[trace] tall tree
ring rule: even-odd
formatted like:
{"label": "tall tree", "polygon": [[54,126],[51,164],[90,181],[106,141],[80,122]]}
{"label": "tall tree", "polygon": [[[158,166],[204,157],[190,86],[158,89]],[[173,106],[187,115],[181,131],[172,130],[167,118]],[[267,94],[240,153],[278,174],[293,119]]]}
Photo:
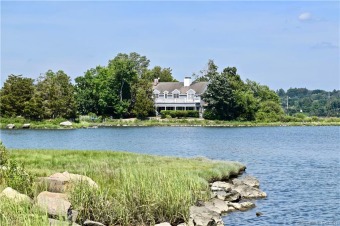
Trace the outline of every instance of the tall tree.
{"label": "tall tree", "polygon": [[201,70],[199,74],[193,74],[193,78],[194,77],[196,82],[206,82],[212,80],[212,78],[218,75],[218,67],[214,62],[212,59],[209,59],[205,69]]}
{"label": "tall tree", "polygon": [[176,82],[177,80],[173,78],[172,73],[172,69],[170,68],[163,68],[159,66],[156,66],[152,69],[147,71],[143,74],[142,78],[147,80],[150,81],[154,81],[154,79],[159,79],[160,82]]}
{"label": "tall tree", "polygon": [[44,117],[47,118],[54,118],[61,117],[68,118],[76,116],[76,104],[74,96],[74,88],[72,84],[69,76],[60,70],[55,73],[51,70],[49,70],[44,75],[39,78],[37,86],[37,92],[39,96],[43,101]]}
{"label": "tall tree", "polygon": [[134,91],[135,95],[133,112],[136,116],[137,118],[144,119],[148,116],[153,115],[155,111],[154,107],[154,103],[152,97],[153,90],[152,89],[152,83],[147,80],[142,79],[138,81],[134,87]]}
{"label": "tall tree", "polygon": [[25,116],[25,109],[29,106],[29,102],[32,98],[34,94],[34,83],[33,85],[34,80],[30,78],[26,78],[21,75],[15,75],[11,74],[6,80],[3,87],[0,92],[0,103],[1,115],[6,116]]}

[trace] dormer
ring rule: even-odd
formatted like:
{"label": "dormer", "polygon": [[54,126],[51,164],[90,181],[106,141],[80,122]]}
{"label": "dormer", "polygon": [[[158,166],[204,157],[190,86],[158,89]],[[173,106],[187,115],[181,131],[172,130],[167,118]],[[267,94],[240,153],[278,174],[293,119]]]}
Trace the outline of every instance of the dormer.
{"label": "dormer", "polygon": [[176,89],[172,91],[173,98],[179,98],[180,91],[177,89]]}
{"label": "dormer", "polygon": [[154,89],[153,92],[153,96],[155,99],[159,97],[160,91],[156,89]]}

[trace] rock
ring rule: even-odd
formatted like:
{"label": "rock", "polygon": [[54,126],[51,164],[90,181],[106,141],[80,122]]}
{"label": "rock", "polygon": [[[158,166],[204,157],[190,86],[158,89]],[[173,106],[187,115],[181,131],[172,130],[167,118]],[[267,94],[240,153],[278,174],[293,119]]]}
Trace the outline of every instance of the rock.
{"label": "rock", "polygon": [[49,218],[49,225],[52,226],[71,226],[69,225],[76,226],[81,226],[78,224],[74,223],[70,224],[69,222],[63,221],[58,220]]}
{"label": "rock", "polygon": [[228,211],[228,207],[227,203],[219,199],[212,199],[211,201],[207,202],[205,202],[205,207],[220,214],[223,213],[229,212]]}
{"label": "rock", "polygon": [[164,223],[155,224],[155,226],[171,226],[171,224],[167,222],[162,222]]}
{"label": "rock", "polygon": [[8,129],[14,129],[15,127],[15,125],[13,124],[9,124],[5,127]]}
{"label": "rock", "polygon": [[22,128],[25,129],[29,129],[30,128],[30,124],[28,123],[24,124],[23,124]]}
{"label": "rock", "polygon": [[62,193],[70,189],[76,183],[85,183],[91,187],[94,188],[98,188],[98,185],[90,178],[86,176],[82,175],[74,174],[66,172],[62,173],[55,173],[48,177],[45,177],[39,178],[37,183],[39,183],[47,189],[47,191],[53,192]]}
{"label": "rock", "polygon": [[60,125],[63,126],[72,126],[72,123],[68,121],[63,121],[65,122],[61,122]]}
{"label": "rock", "polygon": [[187,224],[185,223],[181,223],[176,226],[187,226]]}
{"label": "rock", "polygon": [[45,189],[48,191],[53,192],[62,193],[66,191],[70,188],[70,184],[68,178],[67,178],[62,174],[60,172],[59,176],[49,177],[42,177],[37,179],[37,183],[41,185]]}
{"label": "rock", "polygon": [[241,196],[243,198],[263,198],[267,197],[267,194],[264,192],[258,189],[259,188],[252,187],[248,185],[244,184],[239,184],[241,185],[237,185],[233,186],[233,190],[237,191]]}
{"label": "rock", "polygon": [[192,206],[189,208],[190,216],[188,226],[222,226],[223,224],[220,214],[211,210],[203,206],[202,207]]}
{"label": "rock", "polygon": [[256,216],[258,217],[263,215],[263,213],[261,212],[256,212]]}
{"label": "rock", "polygon": [[255,207],[255,204],[250,202],[234,203],[231,202],[227,203],[227,205],[232,207],[236,209],[236,210],[245,211],[247,210]]}
{"label": "rock", "polygon": [[211,190],[214,191],[230,191],[232,186],[232,184],[225,182],[219,181],[217,181],[213,183],[211,187]]}
{"label": "rock", "polygon": [[86,220],[83,224],[83,225],[92,226],[105,226],[105,225],[99,222],[88,220]]}
{"label": "rock", "polygon": [[259,188],[259,180],[254,177],[248,176],[244,176],[246,177],[240,178],[241,179],[236,178],[232,180],[233,184],[236,185],[245,184],[252,187]]}
{"label": "rock", "polygon": [[229,192],[227,192],[227,195],[226,195],[224,200],[226,201],[235,202],[239,202],[241,200],[241,196],[237,191],[233,190]]}
{"label": "rock", "polygon": [[37,205],[44,210],[49,214],[55,216],[67,216],[67,212],[71,205],[71,204],[68,200],[66,194],[47,192],[49,191],[42,191],[37,197]]}
{"label": "rock", "polygon": [[216,197],[221,200],[225,200],[225,199],[227,195],[228,194],[224,191],[217,191],[212,193],[216,196],[214,197]]}
{"label": "rock", "polygon": [[10,187],[6,187],[0,194],[0,196],[2,196],[14,201],[15,202],[17,203],[22,202],[26,202],[31,203],[32,201],[30,197],[24,194],[22,194],[15,190]]}
{"label": "rock", "polygon": [[68,173],[69,172],[64,172],[63,175],[72,182],[81,183],[87,183],[90,187],[94,188],[98,188],[98,184],[95,182],[89,177],[83,175]]}

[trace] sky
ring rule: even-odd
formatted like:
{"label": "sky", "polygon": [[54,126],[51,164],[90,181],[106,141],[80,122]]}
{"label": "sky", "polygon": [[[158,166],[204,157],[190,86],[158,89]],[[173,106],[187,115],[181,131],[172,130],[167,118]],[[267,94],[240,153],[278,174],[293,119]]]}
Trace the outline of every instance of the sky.
{"label": "sky", "polygon": [[104,66],[119,53],[136,52],[150,59],[150,68],[155,66],[170,67],[175,78],[182,81],[185,76],[190,76],[206,68],[209,59],[213,59],[220,71],[229,66],[236,67],[243,80],[248,79],[267,85],[273,90],[293,88],[323,89],[327,90],[340,89],[340,51],[339,47],[340,25],[340,1],[334,1],[70,1],[11,1],[1,0],[1,87],[9,74],[18,74],[35,79],[50,69],[54,71],[63,70],[73,79],[79,76],[83,76],[85,71],[100,65]]}

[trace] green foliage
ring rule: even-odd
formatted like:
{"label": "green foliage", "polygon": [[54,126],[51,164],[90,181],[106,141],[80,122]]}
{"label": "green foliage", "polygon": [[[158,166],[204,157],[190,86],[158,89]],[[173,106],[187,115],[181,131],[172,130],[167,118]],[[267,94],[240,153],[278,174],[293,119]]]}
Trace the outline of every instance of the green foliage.
{"label": "green foliage", "polygon": [[210,199],[208,182],[215,180],[228,179],[230,175],[237,173],[243,166],[236,162],[230,162],[214,161],[206,159],[190,159],[144,155],[124,152],[90,151],[36,150],[13,150],[12,155],[15,160],[24,162],[29,172],[37,176],[45,176],[53,173],[66,171],[86,175],[98,183],[99,189],[93,190],[86,186],[78,185],[70,195],[71,201],[75,209],[79,211],[78,220],[88,219],[98,221],[110,225],[151,225],[166,221],[175,225],[189,219],[189,207],[198,201]]}
{"label": "green foliage", "polygon": [[33,180],[31,175],[28,174],[25,170],[22,164],[18,163],[14,160],[9,158],[8,152],[6,148],[2,143],[0,140],[0,184],[5,184],[5,185],[25,194],[31,195],[33,194],[32,185]]}
{"label": "green foliage", "polygon": [[3,164],[4,165],[7,163],[8,159],[9,155],[8,157],[8,152],[6,148],[3,144],[1,140],[0,142],[0,168]]}
{"label": "green foliage", "polygon": [[199,117],[199,112],[194,110],[187,110],[189,111],[179,110],[164,110],[162,111],[161,112],[161,116],[162,118],[166,118],[167,116],[171,116],[171,118],[184,118],[188,117],[197,118]]}
{"label": "green foliage", "polygon": [[74,118],[76,115],[76,104],[74,96],[74,88],[71,82],[70,77],[60,70],[55,73],[49,69],[44,75],[39,78],[37,86],[37,92],[38,96],[42,101],[42,106],[44,110],[44,118],[56,118],[60,117],[69,118]]}
{"label": "green foliage", "polygon": [[135,95],[136,93],[133,113],[140,119],[145,119],[147,116],[154,115],[154,111],[155,111],[154,107],[154,103],[151,97],[152,97],[152,84],[146,80],[142,79],[135,85],[134,90]]}
{"label": "green foliage", "polygon": [[173,78],[172,73],[172,69],[170,68],[163,68],[159,66],[155,66],[153,69],[149,70],[146,71],[142,76],[142,78],[152,82],[155,80],[153,79],[159,79],[160,82],[176,82],[177,80]]}
{"label": "green foliage", "polygon": [[29,112],[27,112],[30,107],[30,102],[33,97],[35,89],[34,84],[33,85],[34,80],[30,78],[26,78],[21,75],[13,75],[13,74],[8,76],[8,77],[0,91],[0,110],[2,116],[7,116],[11,117],[16,116],[30,116]]}
{"label": "green foliage", "polygon": [[[278,90],[277,92],[281,99],[281,106],[285,109],[286,113],[292,115],[301,112],[309,116],[330,117],[340,117],[340,90],[334,90],[329,92],[322,90],[309,90],[305,88],[289,88],[286,93],[283,89]],[[287,100],[288,102],[288,110],[287,107]]]}
{"label": "green foliage", "polygon": [[269,100],[270,101],[265,101],[261,103],[259,109],[256,114],[256,119],[257,121],[272,122],[280,121],[280,120],[284,113],[279,103]]}

